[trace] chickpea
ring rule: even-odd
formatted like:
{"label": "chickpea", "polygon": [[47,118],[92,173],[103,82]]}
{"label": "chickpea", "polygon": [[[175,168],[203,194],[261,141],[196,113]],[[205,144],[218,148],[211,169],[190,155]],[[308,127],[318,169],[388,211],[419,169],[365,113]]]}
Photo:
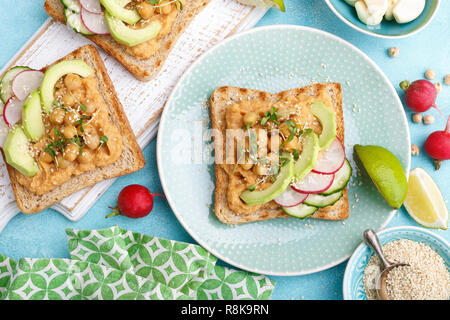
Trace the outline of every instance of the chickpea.
{"label": "chickpea", "polygon": [[286,139],[286,143],[283,145],[282,149],[286,151],[292,151],[298,147],[298,143],[299,143],[298,139],[295,135],[291,141],[287,141]]}
{"label": "chickpea", "polygon": [[72,91],[76,90],[80,88],[82,84],[82,80],[81,79],[78,75],[74,74],[68,74],[64,79],[64,84],[67,88],[68,89]]}
{"label": "chickpea", "polygon": [[420,151],[418,145],[414,144],[412,145],[411,146],[411,154],[415,156],[419,155]]}
{"label": "chickpea", "polygon": [[74,98],[72,94],[68,93],[62,97],[62,102],[64,106],[71,107],[77,102],[75,98]]}
{"label": "chickpea", "polygon": [[144,20],[147,20],[151,18],[154,13],[154,9],[155,9],[152,5],[145,1],[142,1],[137,7],[137,9],[139,13]]}
{"label": "chickpea", "polygon": [[161,1],[159,5],[160,5],[159,9],[159,13],[168,15],[167,14],[171,13],[172,9],[172,5],[171,3],[167,4],[169,2],[167,1]]}
{"label": "chickpea", "polygon": [[252,126],[257,123],[258,118],[258,114],[254,112],[249,112],[245,114],[243,118],[244,124],[244,126],[247,126],[249,123],[251,127]]}
{"label": "chickpea", "polygon": [[95,128],[94,127],[87,125],[89,126],[85,126],[83,134],[84,141],[86,145],[88,148],[93,150],[97,148],[99,148],[98,147],[100,143],[100,139]]}
{"label": "chickpea", "polygon": [[42,153],[41,151],[40,157],[39,157],[41,161],[43,161],[45,163],[51,163],[53,160],[52,156],[47,152],[43,151]]}
{"label": "chickpea", "polygon": [[61,133],[63,134],[66,139],[71,139],[77,134],[77,130],[74,126],[70,125],[69,126],[65,126],[61,129]]}
{"label": "chickpea", "polygon": [[83,164],[89,163],[93,161],[93,155],[91,151],[87,149],[83,149],[83,151],[79,155],[77,159],[78,161],[79,162]]}
{"label": "chickpea", "polygon": [[423,120],[424,124],[428,125],[433,124],[435,120],[434,116],[430,115],[425,115],[423,118]]}
{"label": "chickpea", "polygon": [[74,111],[71,111],[67,113],[64,118],[64,122],[66,126],[71,126],[75,125],[75,123],[80,117],[78,113]]}
{"label": "chickpea", "polygon": [[59,133],[60,133],[59,127],[57,126],[53,127],[52,127],[49,132],[49,137],[53,140],[58,140],[60,138],[58,134]]}
{"label": "chickpea", "polygon": [[253,167],[253,163],[244,163],[239,165],[245,170],[249,170]]}
{"label": "chickpea", "polygon": [[425,77],[430,80],[433,80],[435,77],[435,71],[432,69],[427,69],[425,73]]}
{"label": "chickpea", "polygon": [[95,104],[89,101],[84,100],[83,103],[83,104],[84,107],[82,109],[80,105],[79,111],[80,109],[81,113],[87,114],[91,114],[95,112],[96,110],[97,109]]}
{"label": "chickpea", "polygon": [[283,136],[287,138],[290,134],[290,129],[287,123],[285,122],[284,122],[280,124],[279,129],[279,130]]}
{"label": "chickpea", "polygon": [[64,169],[69,167],[71,165],[71,161],[64,159],[64,158],[61,154],[57,156],[58,169],[59,168]]}
{"label": "chickpea", "polygon": [[63,109],[59,108],[54,108],[50,114],[49,119],[51,123],[56,124],[61,124],[64,122],[65,116],[65,112]]}
{"label": "chickpea", "polygon": [[254,173],[261,176],[264,175],[268,175],[269,173],[269,167],[265,165],[261,164],[257,164],[253,169]]}
{"label": "chickpea", "polygon": [[79,147],[78,145],[74,143],[71,143],[65,147],[63,156],[65,160],[72,161],[73,161],[77,158],[79,151]]}
{"label": "chickpea", "polygon": [[413,114],[412,119],[414,123],[422,123],[422,118],[423,120],[422,114],[418,113],[414,113],[416,114]]}
{"label": "chickpea", "polygon": [[391,57],[397,57],[399,54],[399,48],[395,47],[390,47],[388,50],[388,55]]}

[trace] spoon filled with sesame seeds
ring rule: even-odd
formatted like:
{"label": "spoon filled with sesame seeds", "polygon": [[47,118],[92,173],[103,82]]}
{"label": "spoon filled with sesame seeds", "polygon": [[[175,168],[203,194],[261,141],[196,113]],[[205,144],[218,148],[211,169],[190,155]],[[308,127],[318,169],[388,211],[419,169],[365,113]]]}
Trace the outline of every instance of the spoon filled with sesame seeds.
{"label": "spoon filled with sesame seeds", "polygon": [[364,239],[371,248],[378,256],[381,261],[382,265],[381,273],[379,275],[376,281],[376,290],[379,300],[391,300],[389,295],[387,291],[387,287],[386,283],[389,272],[398,267],[410,266],[408,264],[402,263],[393,263],[386,259],[383,253],[378,237],[375,232],[375,231],[371,229],[364,230]]}

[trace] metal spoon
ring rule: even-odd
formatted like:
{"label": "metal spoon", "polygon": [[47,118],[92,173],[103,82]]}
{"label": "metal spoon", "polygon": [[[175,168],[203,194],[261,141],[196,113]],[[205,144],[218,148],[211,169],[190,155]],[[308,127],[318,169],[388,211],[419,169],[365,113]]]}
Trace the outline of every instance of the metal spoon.
{"label": "metal spoon", "polygon": [[371,229],[364,230],[364,238],[366,242],[378,256],[382,263],[382,270],[376,281],[376,290],[379,300],[391,300],[387,292],[386,287],[387,274],[393,269],[397,267],[404,266],[408,266],[408,264],[402,263],[393,263],[389,261],[384,257],[380,243],[378,238],[375,232]]}

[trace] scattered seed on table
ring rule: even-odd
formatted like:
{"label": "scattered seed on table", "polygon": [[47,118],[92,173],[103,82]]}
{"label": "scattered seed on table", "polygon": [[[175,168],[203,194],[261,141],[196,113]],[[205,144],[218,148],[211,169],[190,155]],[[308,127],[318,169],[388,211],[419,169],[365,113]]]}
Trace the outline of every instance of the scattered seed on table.
{"label": "scattered seed on table", "polygon": [[442,84],[438,82],[439,83],[435,83],[436,90],[438,94],[440,93],[442,86]]}
{"label": "scattered seed on table", "polygon": [[413,144],[412,146],[411,144],[411,154],[415,156],[419,155],[419,146],[418,148],[417,144]]}
{"label": "scattered seed on table", "polygon": [[422,114],[418,113],[414,113],[412,117],[413,122],[416,123],[421,123],[422,121]]}
{"label": "scattered seed on table", "polygon": [[399,53],[399,48],[395,47],[390,47],[388,50],[388,55],[391,57],[397,57]]}
{"label": "scattered seed on table", "polygon": [[432,69],[427,69],[425,73],[425,77],[430,80],[434,79],[435,77],[435,71]]}
{"label": "scattered seed on table", "polygon": [[449,85],[450,85],[450,74],[446,74],[448,75],[445,75],[444,80],[444,84]]}
{"label": "scattered seed on table", "polygon": [[431,115],[425,115],[423,118],[423,120],[424,124],[429,125],[433,123],[434,123],[435,119],[435,117]]}

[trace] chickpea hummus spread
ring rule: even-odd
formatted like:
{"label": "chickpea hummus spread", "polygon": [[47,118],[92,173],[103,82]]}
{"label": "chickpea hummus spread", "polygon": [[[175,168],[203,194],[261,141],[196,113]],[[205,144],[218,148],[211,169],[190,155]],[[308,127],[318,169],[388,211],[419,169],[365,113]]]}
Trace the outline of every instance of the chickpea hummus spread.
{"label": "chickpea hummus spread", "polygon": [[130,3],[129,6],[135,6],[142,18],[133,28],[138,29],[143,28],[153,21],[159,21],[162,26],[156,37],[135,46],[124,46],[128,53],[139,59],[148,59],[156,53],[159,49],[159,40],[166,35],[170,33],[176,18],[180,11],[183,7],[185,0],[174,1],[168,0],[159,2],[156,6],[151,4],[145,0],[134,3]]}
{"label": "chickpea hummus spread", "polygon": [[[308,128],[320,135],[322,128],[320,123],[309,110],[309,105],[316,100],[312,98],[298,100],[296,96],[290,96],[285,100],[274,103],[267,101],[241,101],[230,106],[226,112],[226,129],[238,129],[245,128],[246,132],[246,146],[236,146],[236,154],[234,159],[227,159],[227,164],[221,165],[229,177],[229,183],[227,191],[228,204],[231,210],[241,213],[252,213],[262,208],[278,208],[277,204],[273,201],[258,205],[247,205],[240,197],[242,192],[254,186],[254,190],[264,190],[271,186],[274,181],[273,177],[278,174],[281,163],[279,152],[284,151],[296,157],[302,152],[302,145],[301,132]],[[254,139],[255,155],[251,155],[252,150],[251,142]],[[332,102],[324,100],[325,104],[332,106]],[[291,130],[295,131],[291,138]],[[227,143],[234,143],[228,139]],[[271,112],[273,116],[270,120]],[[242,150],[241,155],[238,150]]]}
{"label": "chickpea hummus spread", "polygon": [[43,113],[43,120],[45,128],[45,134],[39,141],[30,144],[30,153],[35,159],[40,169],[38,173],[32,177],[19,174],[16,179],[20,184],[37,194],[42,195],[67,181],[73,176],[113,163],[120,157],[123,145],[119,129],[110,122],[107,108],[97,88],[97,81],[93,74],[85,79],[75,74],[68,74],[56,82],[55,91],[55,100],[53,108],[49,114]]}
{"label": "chickpea hummus spread", "polygon": [[326,83],[307,86],[273,94],[268,92],[228,86],[216,88],[210,97],[211,119],[213,132],[216,182],[214,210],[219,220],[228,224],[236,224],[289,216],[300,218],[309,217],[332,220],[346,219],[349,215],[347,185],[351,175],[351,166],[345,157],[344,134],[341,87],[339,83]]}

